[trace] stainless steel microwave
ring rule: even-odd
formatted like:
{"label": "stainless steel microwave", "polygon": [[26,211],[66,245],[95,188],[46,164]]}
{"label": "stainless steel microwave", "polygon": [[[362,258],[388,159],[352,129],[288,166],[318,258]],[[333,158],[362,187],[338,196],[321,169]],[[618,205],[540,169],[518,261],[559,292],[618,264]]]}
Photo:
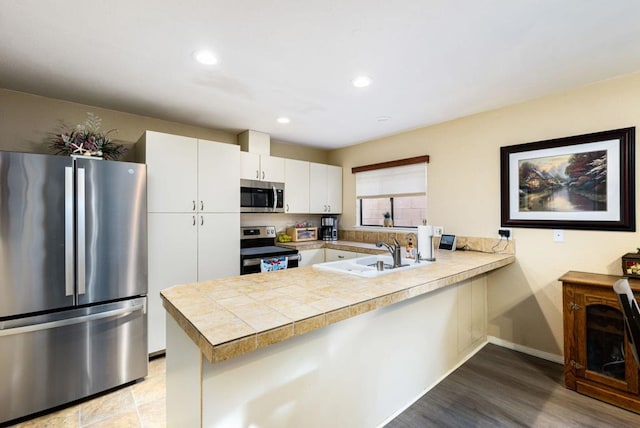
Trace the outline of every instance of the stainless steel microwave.
{"label": "stainless steel microwave", "polygon": [[241,179],[240,182],[241,204],[240,211],[243,213],[253,213],[284,212],[284,183],[270,182]]}

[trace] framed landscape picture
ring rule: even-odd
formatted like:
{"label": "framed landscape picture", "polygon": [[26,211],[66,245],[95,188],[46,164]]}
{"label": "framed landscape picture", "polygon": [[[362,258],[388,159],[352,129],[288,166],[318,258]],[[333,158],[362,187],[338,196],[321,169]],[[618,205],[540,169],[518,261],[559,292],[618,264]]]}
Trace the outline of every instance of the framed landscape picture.
{"label": "framed landscape picture", "polygon": [[626,231],[635,231],[635,127],[627,128],[596,133],[501,147],[501,226],[516,227]]}

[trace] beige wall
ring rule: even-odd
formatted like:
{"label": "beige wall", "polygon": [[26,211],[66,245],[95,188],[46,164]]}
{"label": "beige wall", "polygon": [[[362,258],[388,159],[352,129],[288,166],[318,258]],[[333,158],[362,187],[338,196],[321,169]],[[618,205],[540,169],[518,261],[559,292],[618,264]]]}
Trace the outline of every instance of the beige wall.
{"label": "beige wall", "polygon": [[[336,164],[344,166],[343,227],[353,225],[355,217],[354,182],[350,169],[354,166],[426,154],[432,158],[429,167],[428,219],[430,223],[444,226],[446,231],[467,236],[495,236],[500,223],[499,147],[539,140],[640,125],[640,73],[572,91],[469,117],[333,151],[326,157],[323,151],[277,142],[272,147],[272,155]],[[562,319],[561,288],[556,279],[569,269],[620,274],[620,256],[640,245],[639,233],[565,231],[565,243],[553,243],[550,229],[514,229],[517,246],[517,264],[490,275],[488,293],[489,334],[519,344],[555,354],[562,354]],[[71,125],[84,121],[88,110],[102,117],[105,127],[118,128],[117,141],[134,143],[145,129],[150,129],[236,144],[236,135],[222,131],[197,127],[0,89],[0,150],[45,152],[44,140],[46,133],[56,129],[61,118]]]}
{"label": "beige wall", "polygon": [[[85,121],[88,112],[93,112],[102,119],[103,128],[106,130],[115,128],[118,132],[109,135],[117,142],[129,146],[135,143],[145,130],[152,130],[233,144],[237,144],[237,134],[215,129],[194,126],[106,109],[13,91],[0,88],[0,150],[42,153],[47,153],[47,147],[45,143],[48,133],[58,131],[61,121],[68,125],[74,126]],[[327,161],[327,151],[308,147],[273,141],[271,149],[272,155],[322,163]],[[122,160],[134,160],[133,152],[131,150]]]}
{"label": "beige wall", "polygon": [[[640,126],[640,73],[593,85],[558,95],[550,96],[506,108],[408,132],[333,151],[329,155],[329,162],[344,166],[344,185],[342,226],[354,225],[355,219],[354,180],[350,167],[426,154],[430,156],[428,170],[428,219],[431,224],[444,226],[447,232],[468,236],[494,237],[500,225],[500,191],[499,148],[503,146],[632,126]],[[514,229],[517,263],[490,275],[488,293],[489,334],[514,343],[558,355],[563,353],[561,287],[556,279],[568,270],[621,274],[620,257],[640,245],[638,233],[566,230],[564,243],[553,243],[551,229]]]}
{"label": "beige wall", "polygon": [[319,163],[328,163],[328,150],[325,150],[311,147],[288,143],[272,139],[270,153],[273,156]]}

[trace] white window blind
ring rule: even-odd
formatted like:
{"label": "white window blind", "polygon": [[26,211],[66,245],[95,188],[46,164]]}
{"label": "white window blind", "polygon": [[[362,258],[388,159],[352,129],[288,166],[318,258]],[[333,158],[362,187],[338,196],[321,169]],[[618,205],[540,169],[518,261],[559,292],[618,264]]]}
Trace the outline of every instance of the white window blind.
{"label": "white window blind", "polygon": [[414,164],[366,171],[356,173],[356,197],[360,199],[367,198],[390,196],[401,196],[426,194],[426,188],[427,184],[426,173],[427,163],[418,163]]}

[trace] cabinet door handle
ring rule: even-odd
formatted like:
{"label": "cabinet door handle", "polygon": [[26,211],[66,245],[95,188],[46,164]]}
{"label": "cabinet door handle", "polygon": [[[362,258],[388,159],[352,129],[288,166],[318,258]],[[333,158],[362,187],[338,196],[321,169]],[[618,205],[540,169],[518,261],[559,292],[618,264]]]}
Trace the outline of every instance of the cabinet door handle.
{"label": "cabinet door handle", "polygon": [[193,226],[197,225],[196,224],[196,217],[194,214],[193,219]]}
{"label": "cabinet door handle", "polygon": [[200,202],[200,211],[204,211],[204,207],[202,199]]}
{"label": "cabinet door handle", "polygon": [[346,257],[342,255],[338,255],[339,260],[340,259],[344,259]]}
{"label": "cabinet door handle", "polygon": [[568,304],[568,308],[570,311],[574,311],[582,309],[582,306],[575,304],[575,302],[572,302]]}
{"label": "cabinet door handle", "polygon": [[289,212],[289,204],[286,204],[286,211]]}
{"label": "cabinet door handle", "polygon": [[264,181],[265,177],[265,173],[266,172],[262,171],[262,178]]}
{"label": "cabinet door handle", "polygon": [[259,179],[259,172],[260,171],[256,170],[256,179]]}
{"label": "cabinet door handle", "polygon": [[332,206],[328,205],[328,212],[331,212],[331,207]]}
{"label": "cabinet door handle", "polygon": [[571,360],[569,363],[570,366],[575,369],[580,370],[585,368],[586,367],[580,364],[574,360]]}
{"label": "cabinet door handle", "polygon": [[327,205],[324,205],[324,210],[322,211],[327,212]]}
{"label": "cabinet door handle", "polygon": [[204,218],[205,217],[201,216],[200,215],[201,219],[200,225],[203,226],[204,222]]}
{"label": "cabinet door handle", "polygon": [[196,201],[194,200],[192,201],[193,205],[192,210],[195,211],[196,209]]}

